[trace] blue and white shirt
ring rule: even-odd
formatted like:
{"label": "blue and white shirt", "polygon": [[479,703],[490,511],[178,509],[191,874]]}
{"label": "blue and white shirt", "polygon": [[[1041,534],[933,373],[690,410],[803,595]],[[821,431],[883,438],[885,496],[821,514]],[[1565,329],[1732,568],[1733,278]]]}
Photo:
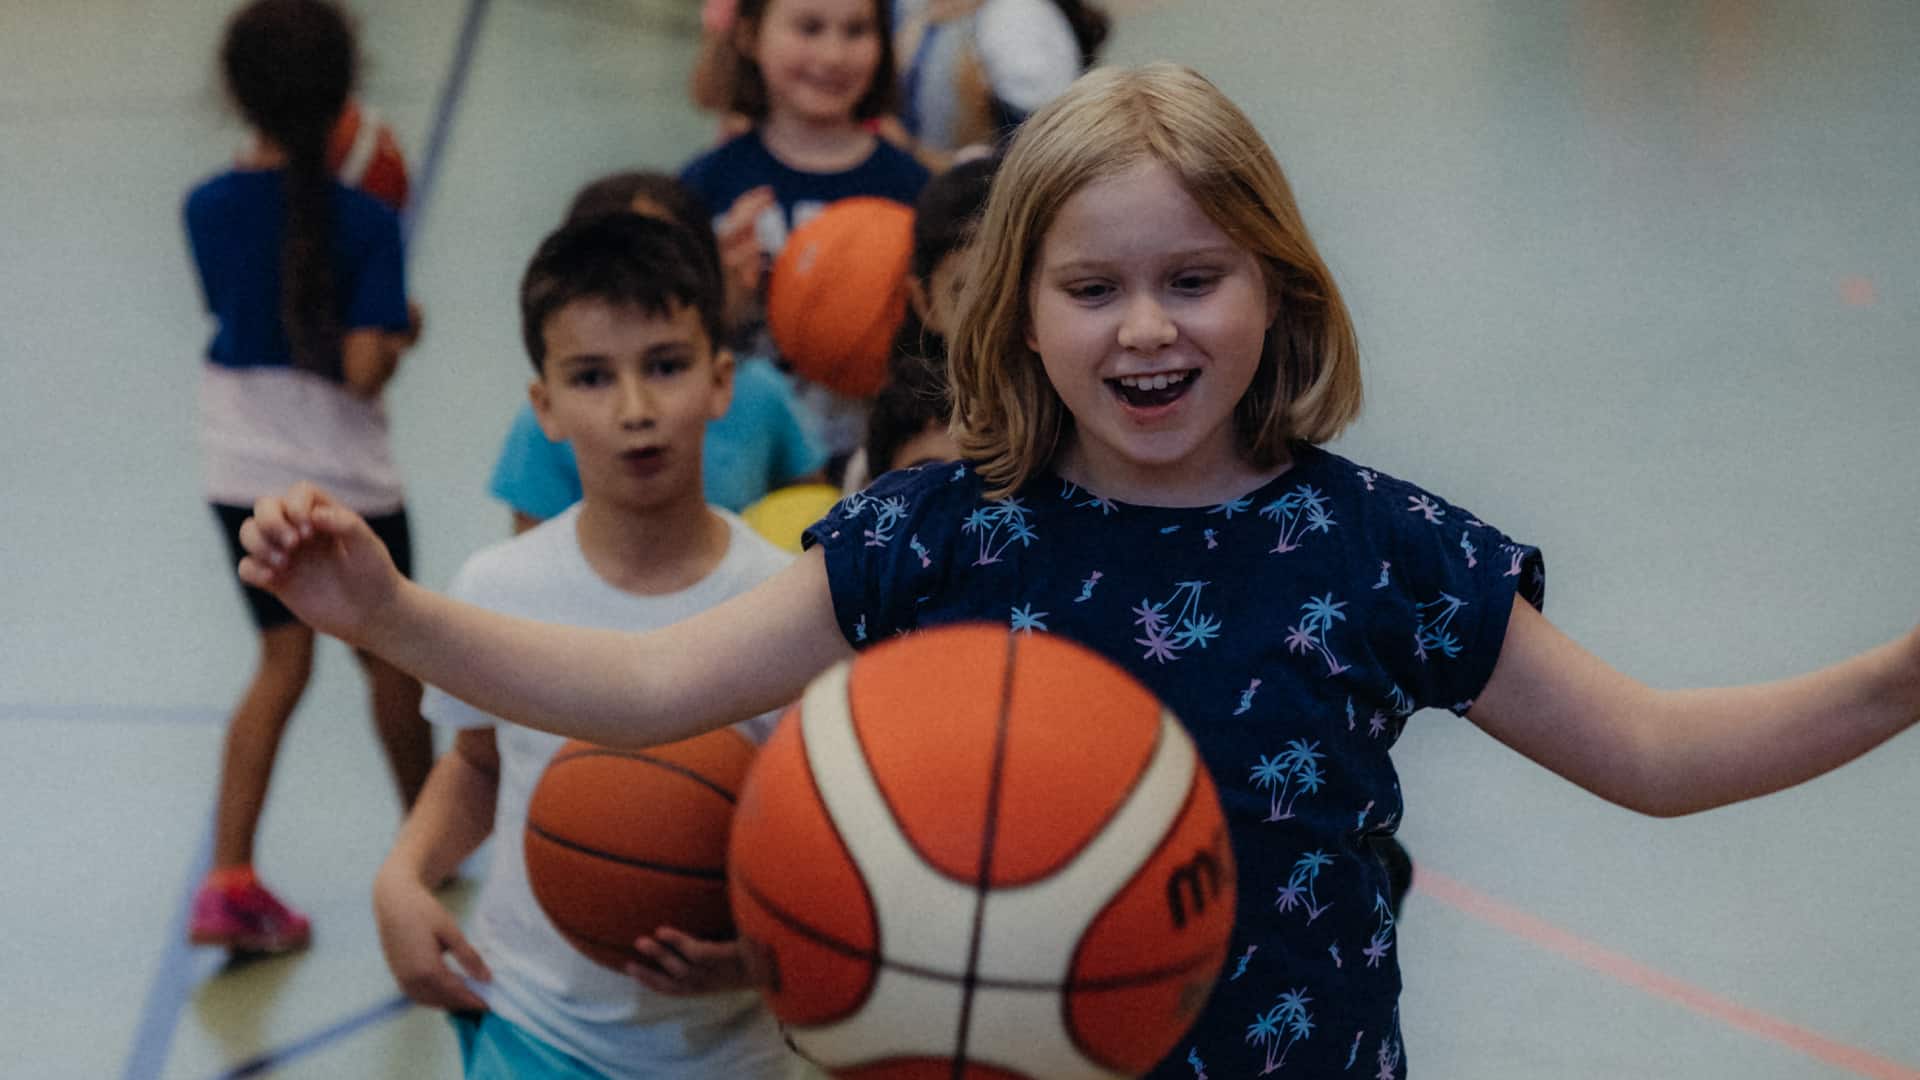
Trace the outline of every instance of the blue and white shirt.
{"label": "blue and white shirt", "polygon": [[[203,296],[217,325],[202,368],[199,421],[207,497],[213,502],[244,506],[302,480],[314,481],[361,514],[385,514],[400,508],[403,492],[390,448],[386,413],[380,403],[354,397],[339,383],[294,367],[290,342],[281,319],[281,245],[286,211],[281,170],[232,170],[195,186],[185,202],[185,223]],[[345,330],[371,328],[402,332],[409,326],[401,238],[397,214],[371,196],[334,183],[330,245],[339,325]]]}
{"label": "blue and white shirt", "polygon": [[1188,726],[1222,795],[1238,869],[1236,929],[1228,962],[1200,1021],[1151,1077],[1405,1077],[1397,1008],[1400,984],[1386,871],[1366,841],[1398,829],[1403,802],[1389,751],[1410,715],[1429,705],[1464,714],[1494,669],[1516,594],[1539,606],[1545,591],[1541,553],[1419,488],[1313,446],[1297,445],[1291,469],[1245,496],[1211,508],[1162,508],[1118,503],[1043,472],[1008,499],[984,499],[982,479],[966,464],[929,465],[885,476],[838,504],[806,537],[824,548],[837,621],[855,648],[925,627],[978,619],[1067,636],[1116,661],[1156,693]]}

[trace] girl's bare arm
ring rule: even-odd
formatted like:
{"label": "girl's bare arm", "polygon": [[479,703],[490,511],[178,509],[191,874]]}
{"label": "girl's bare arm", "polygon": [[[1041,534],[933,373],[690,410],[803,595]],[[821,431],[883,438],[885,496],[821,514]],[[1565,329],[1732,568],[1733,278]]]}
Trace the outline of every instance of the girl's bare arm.
{"label": "girl's bare arm", "polygon": [[1837,664],[1794,678],[1740,687],[1657,691],[1613,669],[1566,636],[1526,602],[1516,599],[1499,660],[1489,681],[1468,714],[1475,724],[1527,757],[1596,794],[1632,810],[1663,817],[1684,815],[1779,791],[1829,771],[1869,751],[1920,720],[1920,629]]}
{"label": "girl's bare arm", "polygon": [[813,675],[852,653],[835,621],[823,553],[815,548],[755,589],[668,628],[642,634],[568,627],[509,617],[453,600],[402,579],[364,521],[307,484],[282,499],[261,500],[241,534],[249,554],[240,567],[243,580],[274,592],[309,625],[374,652],[412,674],[493,715],[542,730],[616,746],[642,746],[677,740],[783,706],[795,699]]}

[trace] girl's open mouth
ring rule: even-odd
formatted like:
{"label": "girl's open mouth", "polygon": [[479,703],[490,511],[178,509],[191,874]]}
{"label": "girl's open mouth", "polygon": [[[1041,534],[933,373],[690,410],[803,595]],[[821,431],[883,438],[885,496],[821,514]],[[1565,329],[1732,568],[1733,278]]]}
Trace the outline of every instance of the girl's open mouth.
{"label": "girl's open mouth", "polygon": [[1191,387],[1199,374],[1197,368],[1139,376],[1127,376],[1106,380],[1108,386],[1124,403],[1137,408],[1151,408],[1169,405],[1184,395]]}

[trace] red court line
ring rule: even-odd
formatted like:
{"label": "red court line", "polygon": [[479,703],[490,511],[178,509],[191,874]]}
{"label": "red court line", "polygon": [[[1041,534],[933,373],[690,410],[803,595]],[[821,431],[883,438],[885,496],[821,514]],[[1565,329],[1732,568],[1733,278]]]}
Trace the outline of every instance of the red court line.
{"label": "red court line", "polygon": [[1874,1080],[1920,1080],[1920,1070],[1837,1041],[1731,1001],[1589,941],[1435,871],[1423,862],[1415,872],[1413,889],[1515,937],[1564,956],[1581,965],[1649,995],[1665,999],[1728,1026],[1768,1040],[1816,1060]]}

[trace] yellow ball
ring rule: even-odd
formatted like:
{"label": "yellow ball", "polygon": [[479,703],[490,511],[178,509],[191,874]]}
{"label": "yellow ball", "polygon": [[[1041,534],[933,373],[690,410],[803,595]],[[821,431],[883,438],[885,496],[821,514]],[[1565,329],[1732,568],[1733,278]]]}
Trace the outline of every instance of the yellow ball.
{"label": "yellow ball", "polygon": [[823,517],[842,496],[835,486],[822,483],[794,484],[774,491],[741,511],[741,517],[765,539],[792,552],[800,553],[802,532]]}

